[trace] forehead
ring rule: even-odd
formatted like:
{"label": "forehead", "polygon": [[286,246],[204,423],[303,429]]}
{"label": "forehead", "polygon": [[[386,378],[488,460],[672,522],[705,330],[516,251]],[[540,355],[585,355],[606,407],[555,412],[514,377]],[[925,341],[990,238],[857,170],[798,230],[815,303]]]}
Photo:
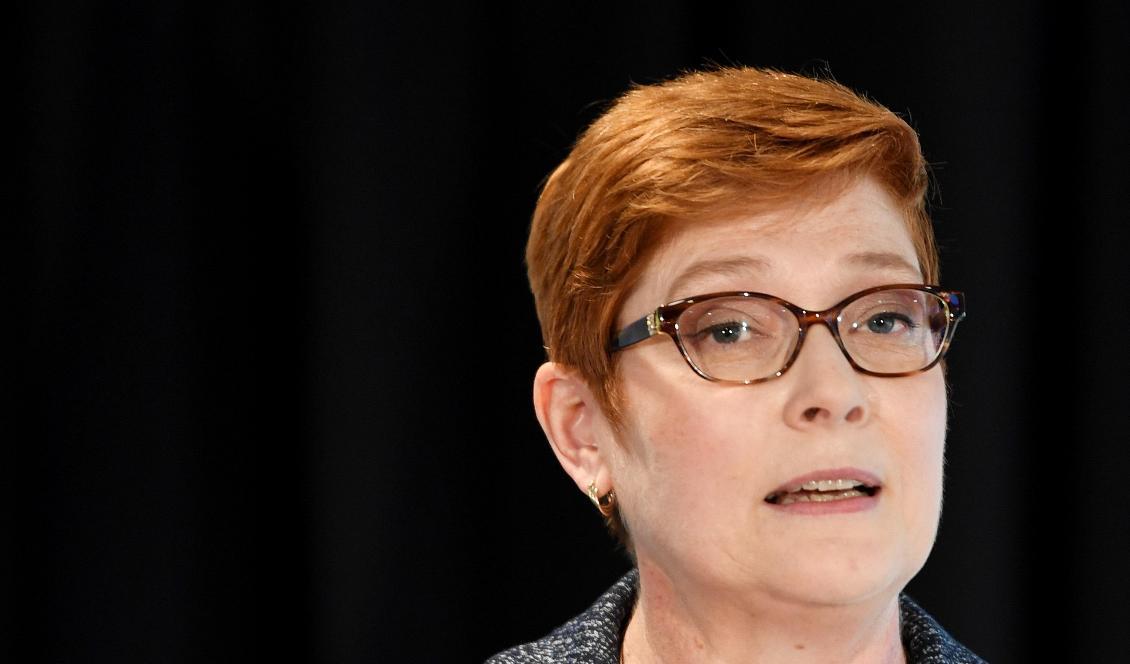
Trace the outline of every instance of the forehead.
{"label": "forehead", "polygon": [[694,295],[724,290],[757,290],[784,297],[804,306],[817,306],[822,301],[886,282],[921,282],[921,272],[905,215],[882,187],[868,177],[825,199],[804,199],[771,211],[747,215],[734,214],[707,221],[689,223],[675,230],[646,266],[623,311],[629,315],[631,306],[648,310],[659,304]]}

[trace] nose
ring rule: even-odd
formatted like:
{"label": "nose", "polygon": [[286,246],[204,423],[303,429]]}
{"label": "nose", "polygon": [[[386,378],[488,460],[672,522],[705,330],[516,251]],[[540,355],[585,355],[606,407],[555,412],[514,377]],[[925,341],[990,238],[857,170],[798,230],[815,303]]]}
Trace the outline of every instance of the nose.
{"label": "nose", "polygon": [[783,378],[789,390],[784,412],[787,424],[793,428],[804,429],[843,426],[860,426],[868,422],[874,408],[864,376],[855,371],[826,326],[815,325],[809,328],[798,357]]}

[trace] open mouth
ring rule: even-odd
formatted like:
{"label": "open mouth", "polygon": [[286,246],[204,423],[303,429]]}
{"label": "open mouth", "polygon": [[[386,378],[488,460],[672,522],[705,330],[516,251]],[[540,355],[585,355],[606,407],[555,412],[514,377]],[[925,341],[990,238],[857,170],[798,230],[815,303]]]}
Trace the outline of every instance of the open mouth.
{"label": "open mouth", "polygon": [[786,505],[802,502],[828,502],[853,498],[874,496],[880,491],[880,487],[867,484],[857,479],[824,479],[807,481],[802,484],[779,488],[765,497],[765,502],[776,505]]}

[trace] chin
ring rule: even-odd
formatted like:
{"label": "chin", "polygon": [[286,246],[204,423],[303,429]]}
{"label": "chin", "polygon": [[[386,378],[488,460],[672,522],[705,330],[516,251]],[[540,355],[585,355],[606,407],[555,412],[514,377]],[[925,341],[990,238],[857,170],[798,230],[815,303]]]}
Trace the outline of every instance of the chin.
{"label": "chin", "polygon": [[850,574],[842,573],[826,573],[809,575],[781,590],[777,595],[782,599],[789,599],[790,603],[827,606],[831,607],[859,605],[877,600],[888,600],[896,596],[905,584],[905,580],[889,574],[884,575],[885,569],[873,574],[861,573],[857,571]]}
{"label": "chin", "polygon": [[826,551],[818,556],[796,556],[768,580],[772,595],[778,599],[800,604],[834,606],[847,606],[893,599],[919,570],[925,562],[925,555],[910,558],[900,555],[883,555],[873,549],[853,554],[836,555]]}

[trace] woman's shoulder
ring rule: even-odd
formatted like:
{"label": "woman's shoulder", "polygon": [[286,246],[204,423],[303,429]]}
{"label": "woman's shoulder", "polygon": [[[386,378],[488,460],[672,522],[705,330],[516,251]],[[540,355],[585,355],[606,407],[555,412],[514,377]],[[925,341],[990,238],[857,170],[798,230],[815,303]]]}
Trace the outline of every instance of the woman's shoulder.
{"label": "woman's shoulder", "polygon": [[[538,640],[510,648],[491,657],[485,664],[552,664],[566,662],[583,662],[595,664],[617,664],[624,627],[638,592],[638,569],[627,573],[585,611]],[[908,596],[904,594],[899,597],[901,637],[909,664],[985,664],[983,660],[956,640],[929,614]]]}
{"label": "woman's shoulder", "polygon": [[903,594],[899,597],[900,605],[900,615],[901,637],[909,664],[984,664],[985,660],[979,657],[956,640],[929,614],[908,596]]}
{"label": "woman's shoulder", "polygon": [[541,639],[511,648],[495,655],[487,660],[487,664],[545,664],[561,662],[590,662],[594,664],[614,664],[618,662],[623,628],[635,600],[638,586],[638,571],[633,569],[626,574],[594,602],[587,610],[562,625]]}

